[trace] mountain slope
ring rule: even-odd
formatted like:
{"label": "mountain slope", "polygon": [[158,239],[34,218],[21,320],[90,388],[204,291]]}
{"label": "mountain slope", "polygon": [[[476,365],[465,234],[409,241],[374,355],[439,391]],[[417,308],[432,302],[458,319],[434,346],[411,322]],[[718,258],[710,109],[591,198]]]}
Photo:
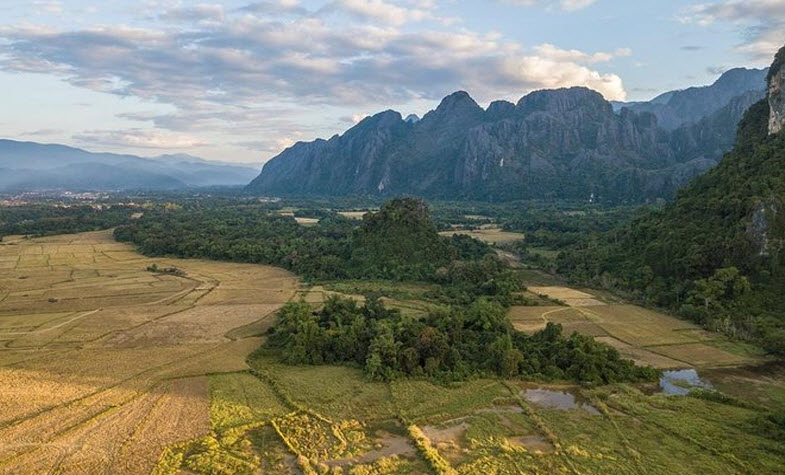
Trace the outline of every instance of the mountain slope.
{"label": "mountain slope", "polygon": [[[661,211],[647,215],[626,227],[560,256],[560,270],[583,280],[591,280],[596,284],[608,283],[635,292],[650,303],[669,307],[685,316],[734,336],[758,339],[772,352],[785,353],[785,221],[785,134],[781,131],[785,117],[782,102],[785,68],[775,63],[770,79],[768,100],[758,102],[748,110],[739,126],[737,143],[716,168],[696,179],[680,193],[674,202]],[[785,58],[785,47],[777,57]]]}
{"label": "mountain slope", "polygon": [[684,90],[667,92],[647,102],[626,103],[613,103],[616,109],[628,108],[638,112],[651,112],[657,116],[659,125],[664,128],[672,130],[688,123],[698,122],[703,118],[714,113],[737,97],[752,92],[757,93],[757,100],[763,99],[765,95],[766,77],[769,69],[756,69],[736,68],[728,71],[721,75],[711,86],[693,87]]}
{"label": "mountain slope", "polygon": [[49,189],[96,190],[147,189],[176,189],[188,187],[234,185],[246,184],[256,173],[252,168],[210,161],[184,155],[169,155],[149,159],[128,155],[105,153],[93,153],[80,149],[60,145],[0,140],[0,168],[5,170],[0,180],[0,190],[19,191]]}
{"label": "mountain slope", "polygon": [[[404,121],[399,113],[390,110],[365,119],[340,137],[296,144],[268,162],[247,189],[253,193],[277,195],[382,195],[414,194],[431,198],[456,199],[504,200],[550,198],[587,199],[592,195],[605,201],[639,201],[672,196],[673,192],[694,176],[710,169],[732,145],[735,128],[745,109],[764,95],[763,88],[744,90],[756,81],[740,80],[730,73],[714,87],[670,94],[668,103],[690,104],[689,98],[698,96],[716,100],[699,119],[672,130],[661,128],[656,115],[626,107],[616,114],[599,93],[583,88],[575,88],[533,92],[515,104],[496,100],[484,111],[465,91],[452,94],[419,121]],[[685,107],[696,118],[695,107]],[[742,90],[740,95],[727,97],[731,92]]]}

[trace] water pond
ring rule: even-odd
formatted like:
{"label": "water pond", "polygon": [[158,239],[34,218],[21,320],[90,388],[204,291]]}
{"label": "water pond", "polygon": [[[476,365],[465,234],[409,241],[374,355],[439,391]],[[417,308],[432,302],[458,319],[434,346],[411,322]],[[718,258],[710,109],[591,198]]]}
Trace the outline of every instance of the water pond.
{"label": "water pond", "polygon": [[600,412],[593,406],[588,403],[577,398],[575,394],[565,391],[550,389],[537,388],[535,389],[525,389],[521,394],[525,399],[535,404],[545,407],[563,410],[569,410],[573,409],[582,410],[594,415],[600,415]]}
{"label": "water pond", "polygon": [[695,388],[708,389],[714,388],[708,381],[703,380],[695,369],[681,369],[683,370],[664,371],[660,379],[659,385],[663,394],[670,395],[684,395],[688,394],[690,390]]}

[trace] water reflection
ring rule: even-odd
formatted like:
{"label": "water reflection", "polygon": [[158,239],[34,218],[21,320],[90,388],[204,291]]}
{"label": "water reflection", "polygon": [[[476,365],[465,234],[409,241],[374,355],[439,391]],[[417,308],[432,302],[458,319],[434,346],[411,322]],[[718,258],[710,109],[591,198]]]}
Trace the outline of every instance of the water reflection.
{"label": "water reflection", "polygon": [[687,395],[692,388],[712,389],[713,387],[709,382],[702,380],[695,369],[681,369],[683,370],[664,371],[660,379],[660,387],[665,395]]}
{"label": "water reflection", "polygon": [[574,394],[568,392],[548,389],[527,389],[521,393],[525,399],[531,402],[542,406],[564,410],[575,409],[584,410],[594,415],[599,415],[600,413],[595,407],[585,402],[578,400]]}

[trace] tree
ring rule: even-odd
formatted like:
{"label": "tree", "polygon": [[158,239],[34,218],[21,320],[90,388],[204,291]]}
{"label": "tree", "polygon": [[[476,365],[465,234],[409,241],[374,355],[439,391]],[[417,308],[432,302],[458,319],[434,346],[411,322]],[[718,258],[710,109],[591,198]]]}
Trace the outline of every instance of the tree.
{"label": "tree", "polygon": [[741,275],[740,271],[736,267],[720,268],[709,278],[695,281],[695,288],[690,294],[690,299],[694,302],[699,302],[704,306],[705,310],[715,310],[722,311],[733,305],[737,300],[745,294],[750,291],[750,284],[747,278]]}

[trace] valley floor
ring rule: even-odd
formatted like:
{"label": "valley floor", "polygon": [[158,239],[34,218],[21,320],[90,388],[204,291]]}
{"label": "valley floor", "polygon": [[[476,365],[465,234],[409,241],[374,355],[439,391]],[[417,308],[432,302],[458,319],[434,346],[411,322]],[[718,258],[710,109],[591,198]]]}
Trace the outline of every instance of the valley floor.
{"label": "valley floor", "polygon": [[[697,368],[702,378],[731,397],[668,396],[656,385],[612,385],[594,389],[498,380],[478,380],[446,386],[418,380],[370,383],[358,369],[333,366],[286,366],[259,345],[276,309],[290,299],[302,297],[316,305],[332,292],[322,288],[302,289],[291,274],[271,267],[190,260],[144,258],[104,232],[36,239],[4,239],[0,251],[0,473],[324,473],[379,474],[430,473],[500,474],[527,473],[604,474],[779,473],[785,464],[785,443],[768,434],[765,415],[785,405],[785,371],[777,366],[756,370],[739,365],[762,362],[757,355],[679,320],[550,282],[533,283],[528,289],[566,304],[513,308],[509,314],[516,328],[532,332],[550,320],[603,339],[630,357],[663,368]],[[152,263],[183,269],[183,277],[146,271]],[[391,300],[389,304],[416,314],[423,302]],[[670,386],[686,390],[689,381],[674,380]]]}

